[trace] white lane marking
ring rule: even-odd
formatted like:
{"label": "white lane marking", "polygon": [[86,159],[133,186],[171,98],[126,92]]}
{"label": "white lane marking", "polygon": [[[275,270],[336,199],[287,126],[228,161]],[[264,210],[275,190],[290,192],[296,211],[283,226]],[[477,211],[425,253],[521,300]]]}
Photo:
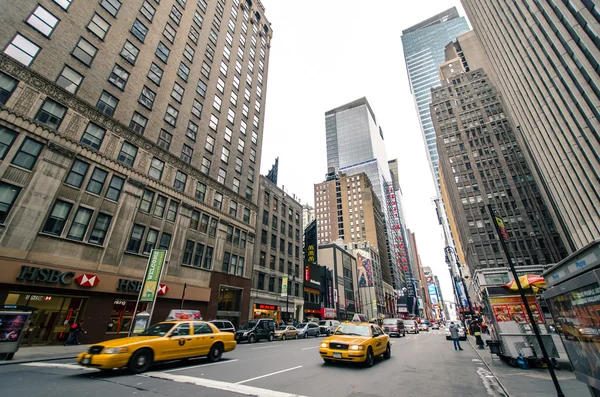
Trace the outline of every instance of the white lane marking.
{"label": "white lane marking", "polygon": [[303,348],[301,349],[302,351],[307,350],[318,348],[321,346],[312,346],[314,347]]}
{"label": "white lane marking", "polygon": [[80,370],[95,371],[95,369],[93,368],[85,367],[75,364],[70,364],[52,363],[35,362],[31,363],[28,363],[18,364],[24,366],[41,367],[56,368],[75,369]]}
{"label": "white lane marking", "polygon": [[223,364],[235,362],[239,361],[239,359],[235,359],[231,360],[226,360],[213,363],[201,364],[198,365],[179,368],[163,371],[161,372],[167,372],[167,373],[171,372],[182,371],[190,369],[205,367]]}
{"label": "white lane marking", "polygon": [[256,347],[252,348],[252,350],[265,349],[276,347],[279,347],[283,345],[280,344],[278,345],[273,345],[261,347]]}
{"label": "white lane marking", "polygon": [[143,375],[147,377],[162,379],[182,383],[192,384],[204,387],[237,393],[250,396],[269,397],[305,397],[300,395],[282,392],[266,389],[249,386],[244,385],[213,380],[180,375],[161,373],[163,372],[150,372]]}
{"label": "white lane marking", "polygon": [[238,382],[236,382],[237,385],[249,382],[267,377],[274,375],[275,375],[293,370],[301,368],[303,366],[299,365],[301,366],[298,366],[278,371],[260,376],[248,379]]}

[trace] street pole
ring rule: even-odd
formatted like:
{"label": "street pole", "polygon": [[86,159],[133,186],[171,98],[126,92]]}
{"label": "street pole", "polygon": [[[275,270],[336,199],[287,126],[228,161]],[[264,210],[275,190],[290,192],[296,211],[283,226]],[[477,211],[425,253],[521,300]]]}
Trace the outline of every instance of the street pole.
{"label": "street pole", "polygon": [[544,361],[548,368],[558,397],[564,397],[564,393],[562,391],[554,370],[551,364],[539,330],[535,321],[521,284],[506,243],[508,236],[504,228],[504,224],[501,218],[496,216],[491,204],[488,204],[487,206],[501,244],[503,250],[507,258],[509,265],[517,286],[524,306],[525,306],[528,317],[543,356]]}
{"label": "street pole", "polygon": [[449,246],[447,247],[446,248],[447,252],[451,252],[454,256],[455,260],[459,273],[460,280],[462,284],[465,291],[465,295],[469,307],[469,311],[470,311],[472,315],[474,314],[467,286],[464,280],[460,263],[456,249],[453,247]]}

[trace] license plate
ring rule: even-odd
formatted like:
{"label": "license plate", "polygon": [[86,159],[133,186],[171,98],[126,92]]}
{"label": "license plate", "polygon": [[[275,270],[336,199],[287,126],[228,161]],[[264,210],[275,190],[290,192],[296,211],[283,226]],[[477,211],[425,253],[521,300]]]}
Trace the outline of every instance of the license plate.
{"label": "license plate", "polygon": [[90,364],[91,360],[90,358],[84,358],[81,360],[81,364]]}
{"label": "license plate", "polygon": [[342,358],[342,353],[333,353],[333,357],[336,358]]}

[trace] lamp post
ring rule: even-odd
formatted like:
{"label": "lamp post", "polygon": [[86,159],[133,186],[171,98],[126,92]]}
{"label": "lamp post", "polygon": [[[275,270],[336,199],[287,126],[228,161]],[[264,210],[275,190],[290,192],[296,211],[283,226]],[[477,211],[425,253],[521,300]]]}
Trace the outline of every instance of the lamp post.
{"label": "lamp post", "polygon": [[291,284],[291,282],[295,281],[295,277],[292,273],[288,274],[288,283],[286,297],[286,323],[289,322],[289,295]]}
{"label": "lamp post", "polygon": [[[466,297],[469,310],[473,315],[473,310],[469,294],[468,289],[464,280],[457,252],[455,248],[448,245],[445,249],[447,263],[450,263],[450,254],[454,255],[455,262],[456,262],[459,274],[458,276],[463,286],[465,293],[465,297]],[[455,281],[457,280],[452,280]]]}

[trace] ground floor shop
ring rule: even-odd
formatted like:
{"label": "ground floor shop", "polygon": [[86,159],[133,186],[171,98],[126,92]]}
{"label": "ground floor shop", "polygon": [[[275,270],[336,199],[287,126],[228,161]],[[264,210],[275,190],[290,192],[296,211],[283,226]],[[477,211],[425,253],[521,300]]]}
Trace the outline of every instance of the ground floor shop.
{"label": "ground floor shop", "polygon": [[250,299],[251,284],[250,279],[212,271],[210,285],[211,293],[205,318],[206,320],[217,319],[229,320],[237,329],[247,321],[249,317],[249,312],[248,303]]}
{"label": "ground floor shop", "polygon": [[280,298],[283,300],[256,297],[250,300],[251,319],[269,318],[274,320],[278,323],[290,323],[294,321],[299,322],[305,317],[304,312],[304,302],[299,299],[290,299],[286,301],[285,298]]}

